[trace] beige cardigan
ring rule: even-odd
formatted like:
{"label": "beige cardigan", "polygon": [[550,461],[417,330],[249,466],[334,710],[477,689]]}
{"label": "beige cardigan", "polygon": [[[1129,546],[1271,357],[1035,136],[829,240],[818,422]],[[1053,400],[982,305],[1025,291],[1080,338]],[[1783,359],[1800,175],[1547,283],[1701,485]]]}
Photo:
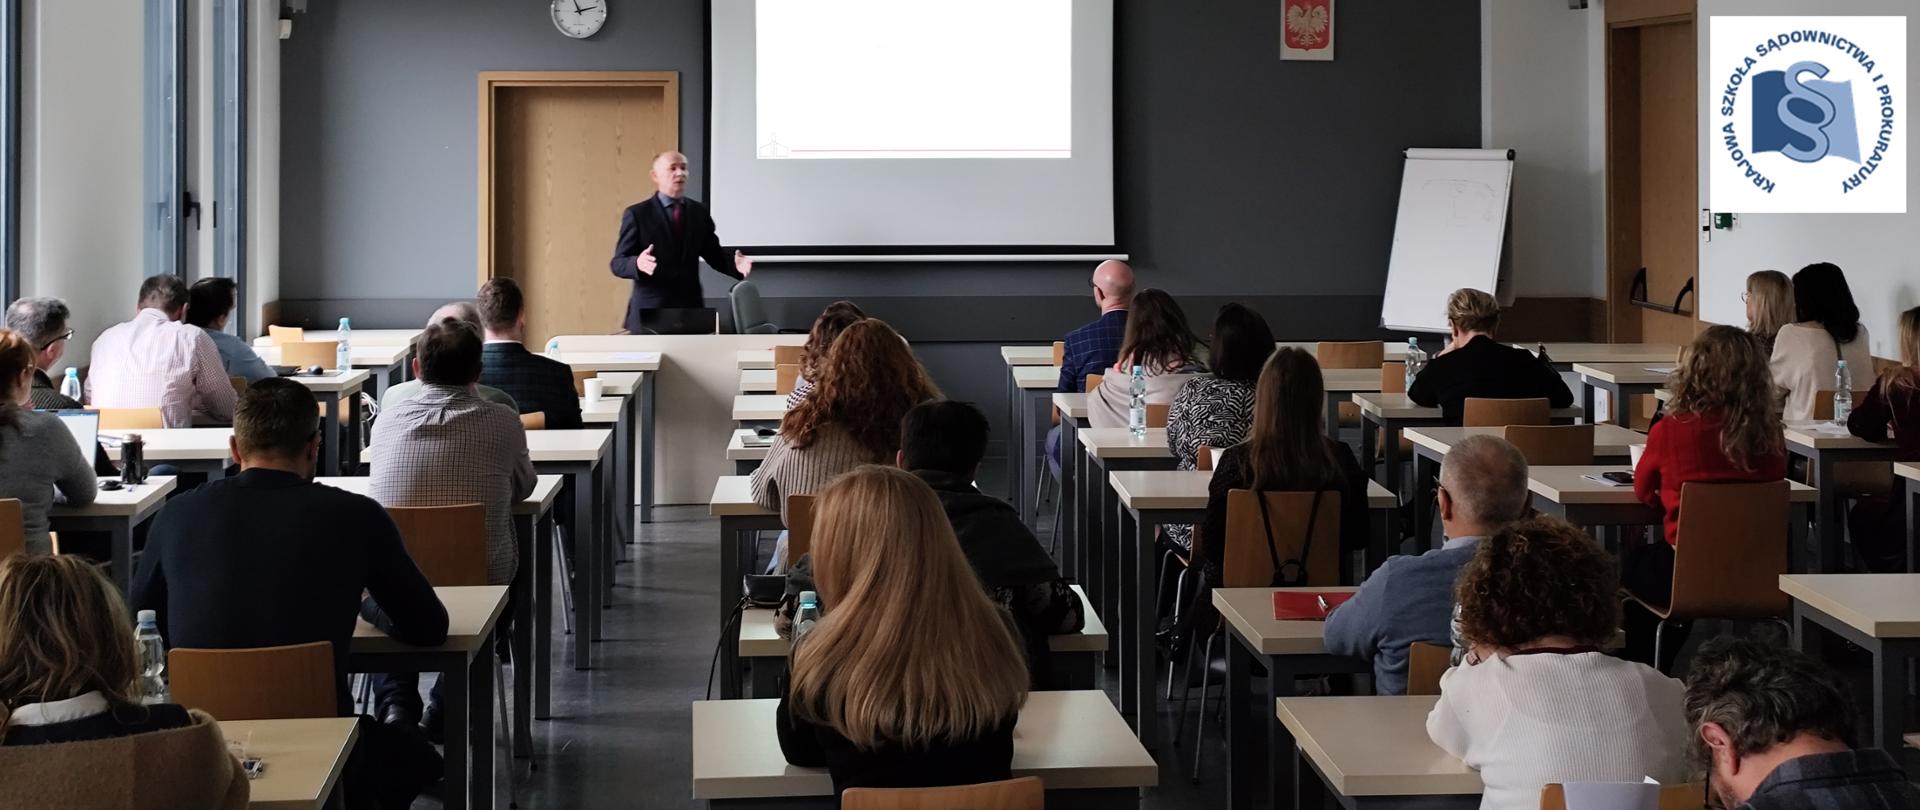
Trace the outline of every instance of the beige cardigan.
{"label": "beige cardigan", "polygon": [[1787,393],[1783,418],[1789,422],[1812,420],[1814,405],[1819,391],[1833,391],[1838,360],[1845,359],[1849,365],[1854,391],[1863,391],[1871,387],[1874,374],[1868,329],[1862,324],[1854,340],[1838,347],[1832,336],[1817,324],[1785,324],[1777,334],[1770,365],[1775,384]]}
{"label": "beige cardigan", "polygon": [[[1091,428],[1128,428],[1128,412],[1130,405],[1130,374],[1111,370],[1103,378],[1099,386],[1088,392],[1088,420]],[[1186,383],[1202,375],[1193,373],[1148,374],[1146,378],[1146,403],[1170,405],[1177,394]]]}
{"label": "beige cardigan", "polygon": [[246,810],[251,787],[237,760],[228,750],[217,723],[204,713],[194,709],[190,726],[122,737],[65,743],[0,747],[0,808],[111,808],[115,810]]}

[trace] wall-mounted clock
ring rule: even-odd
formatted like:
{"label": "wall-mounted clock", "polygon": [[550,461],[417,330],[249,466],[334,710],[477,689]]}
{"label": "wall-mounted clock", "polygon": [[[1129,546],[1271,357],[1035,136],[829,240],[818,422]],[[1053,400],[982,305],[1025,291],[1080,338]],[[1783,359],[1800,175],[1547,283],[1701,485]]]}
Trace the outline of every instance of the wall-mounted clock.
{"label": "wall-mounted clock", "polygon": [[551,0],[551,18],[557,29],[566,36],[577,39],[586,39],[597,33],[607,20],[609,0]]}

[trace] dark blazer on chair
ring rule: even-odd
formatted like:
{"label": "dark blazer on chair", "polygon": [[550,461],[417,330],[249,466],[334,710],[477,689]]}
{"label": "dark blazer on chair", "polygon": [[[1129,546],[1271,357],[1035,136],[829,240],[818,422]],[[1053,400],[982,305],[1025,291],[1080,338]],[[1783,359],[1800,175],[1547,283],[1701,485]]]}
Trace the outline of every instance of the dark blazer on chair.
{"label": "dark blazer on chair", "polygon": [[548,429],[578,429],[582,427],[581,410],[570,367],[564,363],[530,352],[523,344],[514,342],[486,343],[483,352],[481,384],[500,390],[513,398],[522,413],[544,412]]}
{"label": "dark blazer on chair", "polygon": [[[640,313],[642,309],[703,307],[704,301],[699,276],[699,260],[704,258],[711,267],[726,275],[740,279],[729,252],[720,245],[709,210],[700,202],[683,196],[678,203],[686,206],[683,237],[678,238],[658,194],[624,210],[615,250],[610,265],[613,275],[634,282],[623,326],[629,334],[641,334]],[[657,265],[651,276],[638,272],[635,259],[651,244]]]}

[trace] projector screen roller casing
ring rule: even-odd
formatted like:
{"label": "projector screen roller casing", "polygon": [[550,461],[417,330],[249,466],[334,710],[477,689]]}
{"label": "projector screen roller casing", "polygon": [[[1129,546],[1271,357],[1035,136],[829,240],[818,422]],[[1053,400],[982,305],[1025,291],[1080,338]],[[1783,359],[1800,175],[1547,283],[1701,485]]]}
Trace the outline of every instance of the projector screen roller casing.
{"label": "projector screen roller casing", "polygon": [[[899,133],[902,150],[879,157],[778,157],[760,141],[763,110],[794,109],[793,105],[759,103],[760,3],[793,3],[799,0],[713,0],[710,51],[712,61],[708,200],[721,236],[729,247],[806,250],[875,248],[936,249],[943,254],[1022,252],[1051,248],[1110,249],[1114,246],[1113,83],[1113,6],[1111,0],[1005,0],[937,4],[964,18],[932,30],[885,30],[897,17],[876,14],[854,17],[853,28],[827,16],[808,36],[843,37],[849,44],[881,38],[893,46],[858,49],[822,41],[823,54],[794,49],[795,42],[776,39],[765,43],[776,59],[810,65],[875,65],[870,80],[831,86],[840,76],[781,77],[773,93],[821,93],[821,98],[853,104],[878,87],[900,85],[899,75],[929,70],[930,82],[974,75],[993,86],[959,93],[955,104],[971,110],[999,95],[1007,99],[1002,109],[1029,111],[1020,121],[1035,119],[1033,144],[1046,148],[1003,159],[972,156],[1020,142],[1015,122],[982,128],[952,147],[966,156],[909,157],[914,148],[942,141],[905,127]],[[1030,114],[1060,95],[1060,66],[1070,66],[1071,146],[1060,158],[1057,122]],[[1055,35],[1070,5],[1071,25],[1059,47],[1071,57],[1031,50]],[[851,15],[872,0],[843,0],[815,5],[825,15]],[[879,108],[934,115],[948,113],[926,103],[892,105],[873,99]],[[985,42],[972,34],[986,23],[1014,32]],[[885,71],[885,59],[927,61]],[[1018,29],[1022,8],[1036,19],[1028,29]],[[769,8],[772,17],[791,19],[790,8]],[[1019,75],[1038,75],[1030,88],[1017,84]],[[995,41],[1023,50],[996,53]],[[931,37],[919,47],[904,47],[916,37]]]}

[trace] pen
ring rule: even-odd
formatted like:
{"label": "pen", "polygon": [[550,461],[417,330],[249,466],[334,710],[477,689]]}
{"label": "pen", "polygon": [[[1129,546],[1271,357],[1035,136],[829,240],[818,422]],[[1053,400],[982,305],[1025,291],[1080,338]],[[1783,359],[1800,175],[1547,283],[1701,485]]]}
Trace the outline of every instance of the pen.
{"label": "pen", "polygon": [[1331,608],[1324,595],[1318,595],[1316,598],[1316,603],[1323,614],[1330,613]]}

